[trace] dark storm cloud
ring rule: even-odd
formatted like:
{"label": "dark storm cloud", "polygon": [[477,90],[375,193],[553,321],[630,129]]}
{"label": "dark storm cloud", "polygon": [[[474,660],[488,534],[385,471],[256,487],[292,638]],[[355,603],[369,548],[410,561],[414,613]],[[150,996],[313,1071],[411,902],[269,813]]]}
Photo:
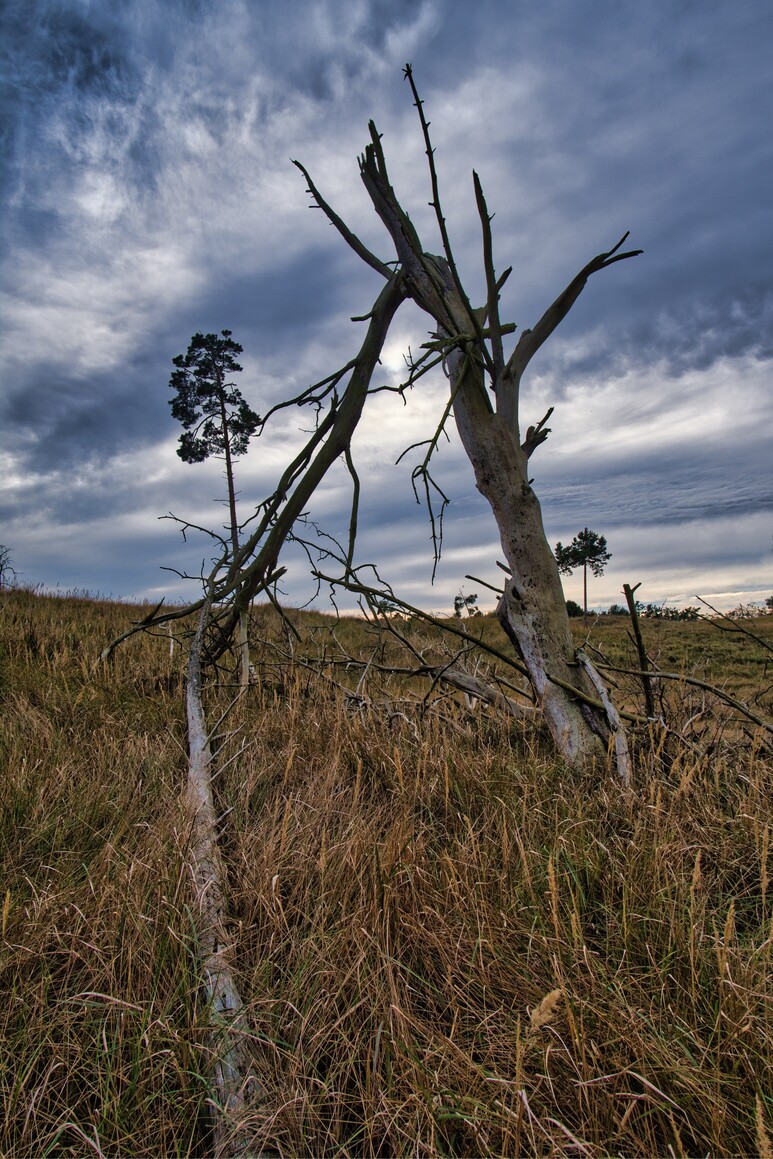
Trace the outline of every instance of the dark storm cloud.
{"label": "dark storm cloud", "polygon": [[[98,3],[94,0],[8,0],[3,8],[4,86],[0,94],[4,149],[3,374],[0,421],[9,462],[1,510],[7,532],[42,562],[46,553],[24,536],[24,520],[77,521],[82,563],[107,574],[104,550],[85,541],[108,533],[98,519],[113,515],[132,550],[132,591],[142,586],[140,521],[188,499],[197,510],[208,511],[216,475],[198,479],[166,465],[177,433],[167,405],[170,362],[196,331],[230,327],[245,349],[242,389],[257,410],[333,370],[355,352],[364,331],[347,316],[368,311],[378,283],[309,203],[290,156],[306,162],[326,196],[381,257],[393,255],[358,180],[356,163],[372,115],[381,129],[393,181],[430,251],[438,249],[420,140],[400,65],[412,58],[432,123],[443,197],[460,266],[477,302],[484,292],[470,169],[478,168],[493,212],[497,266],[516,267],[503,296],[503,316],[528,327],[590,256],[615,243],[625,230],[644,255],[594,277],[562,328],[535,360],[524,384],[529,423],[555,402],[555,434],[534,465],[550,536],[567,535],[587,522],[617,528],[719,524],[735,511],[758,519],[771,503],[764,436],[772,419],[763,370],[771,355],[773,256],[770,247],[773,160],[765,110],[770,106],[769,47],[773,15],[764,0],[734,6],[671,0],[622,6],[612,0],[534,3],[302,0]],[[387,469],[389,456],[428,431],[421,388],[407,410],[364,438],[358,461],[377,496],[363,499],[363,552],[384,550],[406,583],[426,582],[427,528],[412,504],[407,475]],[[496,537],[458,448],[444,450],[439,473],[453,491],[447,564],[452,570],[464,535],[474,551],[496,552]],[[264,495],[283,454],[282,440],[242,466],[252,494]],[[348,490],[339,479],[320,494],[317,507],[336,530],[346,527]],[[417,348],[428,324],[405,311],[396,333]],[[147,537],[148,585],[156,583],[158,531]],[[67,552],[51,535],[51,559],[38,565],[50,576]],[[383,371],[393,382],[398,355],[391,349]]]}
{"label": "dark storm cloud", "polygon": [[[347,281],[340,270],[342,255],[318,251],[312,244],[300,258],[255,274],[229,277],[216,304],[208,287],[182,310],[145,329],[142,346],[123,362],[106,370],[84,369],[57,358],[27,357],[17,368],[0,401],[3,424],[14,430],[18,450],[24,450],[31,471],[45,471],[76,466],[86,460],[102,461],[150,436],[178,433],[168,410],[171,359],[186,348],[189,335],[199,330],[230,328],[245,343],[246,359],[261,370],[261,388],[244,385],[251,403],[260,411],[305,388],[311,379],[288,353],[294,349],[302,333],[304,343],[317,343],[319,326],[332,314],[343,321],[341,350],[332,350],[314,371],[320,377],[335,369],[348,339],[349,355],[361,340],[361,331],[346,325],[347,311],[368,301],[370,279],[358,276]],[[361,297],[355,295],[363,282]]]}
{"label": "dark storm cloud", "polygon": [[630,456],[599,459],[591,464],[553,465],[538,473],[540,496],[552,524],[568,529],[577,525],[601,523],[606,527],[632,524],[659,525],[701,518],[709,520],[738,514],[773,513],[773,476],[770,470],[770,447],[768,433],[761,433],[758,439],[714,448],[709,456],[703,447],[665,451],[642,449],[631,462]]}
{"label": "dark storm cloud", "polygon": [[136,382],[115,383],[115,372],[68,377],[66,369],[54,362],[36,365],[33,378],[10,390],[2,411],[4,421],[15,429],[19,443],[25,450],[32,471],[45,471],[77,465],[86,459],[104,462],[120,448],[137,443],[146,437],[149,423],[161,428],[167,419],[163,395],[154,381],[152,390],[141,392]]}
{"label": "dark storm cloud", "polygon": [[[4,83],[2,90],[4,180],[10,185],[10,193],[24,196],[28,183],[49,173],[69,154],[77,159],[81,140],[93,127],[95,112],[101,107],[111,109],[108,129],[120,130],[122,110],[135,101],[144,81],[140,57],[122,17],[108,5],[53,3],[48,0],[12,0],[4,6],[2,25]],[[66,110],[66,117],[58,122],[65,130],[64,135],[50,135],[51,120]]]}
{"label": "dark storm cloud", "polygon": [[[355,343],[356,337],[348,323],[349,313],[375,296],[373,275],[364,267],[352,269],[346,248],[323,249],[311,239],[303,253],[265,270],[233,273],[224,287],[218,311],[237,335],[243,335],[254,355],[260,359],[282,359],[291,374],[294,368],[287,358],[288,349],[292,349],[295,337],[302,331],[306,342],[318,340],[321,325],[331,317],[339,320],[343,346],[347,337]],[[211,289],[206,287],[187,312],[187,322],[195,327],[197,318],[212,313]]]}
{"label": "dark storm cloud", "polygon": [[[506,240],[500,248],[500,264],[515,263],[507,305],[520,326],[531,325],[566,280],[590,257],[631,229],[629,245],[644,248],[644,256],[595,278],[563,327],[559,342],[539,355],[545,365],[589,325],[605,324],[610,338],[590,369],[607,372],[622,348],[636,357],[667,357],[673,374],[728,354],[759,348],[770,351],[772,255],[766,243],[771,227],[773,152],[770,137],[762,128],[763,109],[771,107],[773,93],[765,58],[773,29],[771,14],[761,3],[732,8],[665,3],[627,6],[596,4],[591,20],[587,6],[546,5],[535,19],[518,5],[519,61],[540,62],[529,115],[513,121],[511,142],[505,143],[515,191],[532,195],[511,210],[501,185],[489,187],[489,205],[498,212],[493,229]],[[513,50],[506,36],[497,42],[500,57]],[[528,262],[528,277],[518,276]]]}

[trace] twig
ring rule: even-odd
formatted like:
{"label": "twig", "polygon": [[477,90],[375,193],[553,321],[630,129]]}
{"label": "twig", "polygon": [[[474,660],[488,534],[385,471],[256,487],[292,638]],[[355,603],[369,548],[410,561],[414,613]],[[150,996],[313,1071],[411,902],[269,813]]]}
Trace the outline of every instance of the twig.
{"label": "twig", "polygon": [[706,600],[697,595],[694,597],[713,611],[717,615],[731,624],[731,628],[722,628],[707,617],[709,623],[713,623],[713,626],[719,630],[734,633],[743,634],[749,637],[768,651],[773,652],[773,646],[765,640],[748,629],[737,621],[732,619],[724,613],[715,608]]}
{"label": "twig", "polygon": [[634,596],[641,584],[639,583],[633,587],[626,583],[623,589],[626,599],[632,624],[635,642],[641,668],[643,673],[641,678],[645,699],[645,707],[648,716],[655,718],[656,714],[651,679],[649,672],[649,661],[642,636],[638,613]]}
{"label": "twig", "polygon": [[[318,207],[322,210],[350,247],[370,266],[386,278],[391,278],[393,270],[369,251],[323,198],[317,189],[305,167],[297,159],[291,162],[298,168],[305,178],[308,184],[308,191],[316,202]],[[367,316],[361,316],[363,320]]]}

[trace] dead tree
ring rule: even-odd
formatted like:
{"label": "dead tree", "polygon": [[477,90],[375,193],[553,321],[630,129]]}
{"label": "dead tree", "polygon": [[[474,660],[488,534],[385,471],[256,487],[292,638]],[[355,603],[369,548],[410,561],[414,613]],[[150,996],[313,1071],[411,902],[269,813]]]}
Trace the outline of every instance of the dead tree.
{"label": "dead tree", "polygon": [[[429,129],[409,65],[405,71],[418,111],[428,159],[432,197],[443,250],[442,256],[427,252],[390,183],[379,133],[370,121],[370,142],[360,160],[360,174],[375,209],[391,237],[396,257],[386,262],[370,251],[327,203],[302,164],[294,162],[306,179],[311,197],[359,258],[381,275],[385,283],[370,312],[361,318],[368,326],[360,351],[348,364],[294,398],[282,402],[260,421],[260,430],[276,409],[309,403],[318,410],[317,426],[303,449],[286,468],[272,495],[261,503],[250,522],[251,534],[230,556],[225,552],[210,577],[212,631],[201,657],[203,667],[213,663],[229,648],[241,617],[257,593],[267,590],[283,547],[328,469],[343,455],[354,480],[349,540],[341,583],[357,582],[353,566],[359,484],[351,459],[350,448],[392,320],[402,302],[411,298],[430,318],[434,328],[425,353],[410,369],[410,384],[441,363],[450,381],[449,401],[441,425],[452,412],[479,489],[489,503],[499,529],[508,578],[497,610],[501,623],[525,669],[541,711],[560,754],[576,769],[625,748],[621,722],[598,697],[599,680],[586,656],[578,657],[573,644],[557,564],[544,532],[540,505],[529,478],[529,458],[548,436],[550,411],[522,434],[519,407],[520,383],[530,361],[570,310],[592,275],[642,251],[621,251],[627,234],[611,249],[592,259],[572,280],[532,328],[524,331],[507,358],[503,339],[516,328],[500,319],[499,296],[511,268],[496,278],[490,218],[479,178],[472,175],[482,234],[487,300],[473,308],[459,278],[442,210]],[[199,612],[203,599],[181,609],[157,610],[133,630],[145,630]],[[428,499],[434,486],[427,465],[440,435],[438,430],[413,478],[422,480]]]}
{"label": "dead tree", "polygon": [[[509,574],[498,614],[560,753],[575,768],[604,758],[613,747],[619,775],[627,781],[628,765],[623,726],[586,654],[577,655],[573,646],[556,561],[544,533],[539,503],[528,478],[528,458],[547,436],[549,413],[522,437],[519,416],[519,383],[531,359],[571,308],[591,275],[641,251],[619,252],[624,240],[586,265],[531,330],[524,331],[507,360],[502,339],[516,328],[499,320],[499,294],[509,271],[496,279],[489,215],[477,175],[472,175],[482,228],[487,301],[473,309],[460,281],[443,217],[429,132],[411,72],[406,68],[426,143],[434,206],[444,250],[440,257],[426,251],[390,184],[379,134],[371,121],[370,142],[359,162],[362,181],[393,242],[397,259],[386,263],[367,249],[324,199],[301,164],[312,197],[354,252],[385,280],[365,321],[368,325],[360,350],[346,365],[293,398],[282,402],[256,423],[258,435],[276,410],[310,404],[318,415],[313,432],[249,520],[250,534],[241,542],[220,540],[222,551],[202,584],[203,596],[185,608],[164,609],[162,603],[105,649],[101,658],[108,659],[119,642],[137,631],[152,631],[197,616],[197,628],[189,633],[188,698],[189,765],[185,799],[192,833],[191,862],[202,947],[202,971],[214,1023],[219,1149],[224,1155],[232,1145],[227,1140],[246,1102],[257,1096],[247,1056],[239,1044],[240,1000],[231,974],[224,923],[227,906],[212,791],[211,758],[201,696],[204,675],[228,649],[255,595],[269,590],[283,572],[279,555],[329,468],[343,455],[353,479],[353,501],[341,581],[357,590],[354,560],[359,483],[351,457],[351,446],[393,318],[404,300],[411,298],[433,321],[433,338],[427,352],[411,370],[412,383],[434,364],[442,363],[450,381],[449,403],[478,485],[496,517]],[[456,686],[481,696],[481,684],[454,673]],[[422,479],[429,495],[428,461],[438,437],[414,477]],[[509,699],[491,691],[496,704]]]}
{"label": "dead tree", "polygon": [[[598,706],[598,675],[590,670],[587,658],[578,659],[572,640],[557,564],[544,532],[540,505],[529,478],[529,458],[548,436],[547,416],[522,434],[519,410],[520,382],[531,360],[567,314],[592,275],[642,251],[621,251],[627,233],[613,248],[588,261],[531,329],[524,330],[507,358],[502,337],[515,329],[499,319],[499,295],[510,269],[497,279],[493,260],[491,220],[477,173],[472,176],[482,231],[487,301],[473,308],[462,285],[452,251],[441,204],[429,128],[409,65],[404,72],[413,92],[426,147],[434,208],[442,244],[443,255],[428,253],[390,183],[381,139],[374,123],[370,122],[370,141],[360,159],[360,175],[374,207],[391,237],[397,261],[388,264],[373,256],[321,196],[304,167],[297,162],[315,202],[358,255],[415,302],[432,320],[435,340],[429,344],[443,364],[450,383],[450,405],[462,443],[473,469],[478,489],[487,500],[496,519],[509,575],[498,609],[499,620],[527,670],[539,706],[560,753],[571,766],[580,767],[606,756],[613,734],[618,755],[622,744],[619,719]],[[621,776],[628,764],[617,762]]]}

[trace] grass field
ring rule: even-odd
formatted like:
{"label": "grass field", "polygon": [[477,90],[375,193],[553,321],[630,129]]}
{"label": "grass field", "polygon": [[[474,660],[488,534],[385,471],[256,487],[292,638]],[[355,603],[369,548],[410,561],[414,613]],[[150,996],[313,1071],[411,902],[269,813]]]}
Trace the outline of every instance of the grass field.
{"label": "grass field", "polygon": [[[267,1096],[254,1115],[255,1145],[285,1156],[751,1156],[765,1153],[773,1133],[773,891],[770,868],[773,763],[769,740],[697,686],[664,683],[671,733],[651,725],[636,732],[634,786],[624,793],[604,768],[582,778],[565,771],[538,726],[465,701],[461,693],[378,672],[380,663],[406,656],[396,640],[369,638],[363,623],[292,613],[300,638],[283,635],[273,614],[255,616],[257,683],[235,707],[220,740],[216,789],[227,868],[233,952],[245,999],[255,1066]],[[137,614],[125,605],[11,591],[0,600],[0,899],[2,906],[0,1037],[0,1153],[9,1156],[191,1156],[207,1154],[206,1013],[197,1007],[197,959],[181,799],[186,767],[182,658],[166,639],[138,635],[120,648],[112,668],[94,666],[99,650]],[[753,641],[700,622],[644,624],[648,650],[661,669],[715,682],[771,718],[772,656]],[[591,641],[619,668],[633,664],[625,621],[606,618],[591,630]],[[444,647],[430,628],[407,625],[413,646],[442,659]],[[469,647],[464,664],[487,678],[502,665]],[[637,680],[619,676],[618,700],[641,713]],[[497,648],[506,645],[493,619],[468,622]],[[206,694],[213,718],[233,693],[222,686]],[[755,620],[753,630],[773,643],[773,617]],[[371,661],[364,684],[362,670],[343,663],[347,654]]]}

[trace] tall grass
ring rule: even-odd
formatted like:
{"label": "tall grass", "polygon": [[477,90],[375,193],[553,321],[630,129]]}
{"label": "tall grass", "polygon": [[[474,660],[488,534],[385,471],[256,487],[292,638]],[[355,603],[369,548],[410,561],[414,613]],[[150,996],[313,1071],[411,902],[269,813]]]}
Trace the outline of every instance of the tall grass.
{"label": "tall grass", "polygon": [[[773,1035],[770,846],[773,762],[769,751],[735,729],[705,745],[670,749],[667,761],[655,731],[638,742],[635,790],[623,794],[603,770],[581,779],[560,766],[539,729],[448,697],[433,711],[403,681],[393,684],[401,712],[390,711],[388,682],[359,709],[335,686],[256,649],[261,680],[236,707],[220,740],[216,794],[222,809],[233,941],[257,1071],[268,1098],[253,1114],[255,1144],[287,1156],[616,1155],[755,1155],[770,1136],[773,1117]],[[185,770],[183,709],[177,665],[164,639],[136,638],[122,648],[113,671],[91,668],[101,646],[126,626],[127,607],[12,592],[3,600],[0,741],[2,955],[0,1151],[11,1156],[207,1154],[207,1028],[200,1008],[180,800]],[[699,663],[763,700],[764,665],[755,669],[741,643],[709,665],[705,650],[729,646],[702,624],[659,626],[659,646],[687,670]],[[324,620],[296,617],[301,634],[334,640]],[[350,650],[370,648],[358,625],[336,629]],[[624,639],[611,623],[597,641],[614,658]],[[208,691],[212,717],[227,703],[228,690]],[[683,689],[685,722],[695,707]]]}

